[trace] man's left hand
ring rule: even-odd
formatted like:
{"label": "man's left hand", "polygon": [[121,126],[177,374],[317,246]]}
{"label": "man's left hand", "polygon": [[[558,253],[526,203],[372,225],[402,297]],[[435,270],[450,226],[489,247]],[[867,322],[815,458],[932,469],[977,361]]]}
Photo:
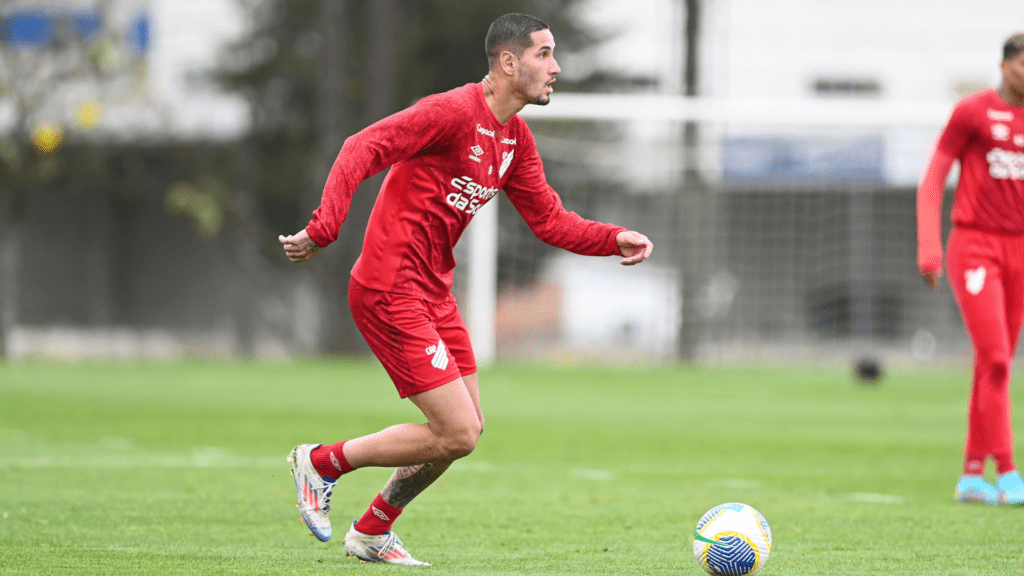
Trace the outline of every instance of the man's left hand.
{"label": "man's left hand", "polygon": [[292,262],[300,262],[310,260],[321,248],[308,235],[305,229],[304,229],[293,235],[287,236],[280,235],[279,240],[283,246],[284,252]]}
{"label": "man's left hand", "polygon": [[623,258],[620,263],[623,265],[634,265],[650,257],[653,250],[653,243],[644,235],[634,231],[623,231],[617,235],[616,240]]}

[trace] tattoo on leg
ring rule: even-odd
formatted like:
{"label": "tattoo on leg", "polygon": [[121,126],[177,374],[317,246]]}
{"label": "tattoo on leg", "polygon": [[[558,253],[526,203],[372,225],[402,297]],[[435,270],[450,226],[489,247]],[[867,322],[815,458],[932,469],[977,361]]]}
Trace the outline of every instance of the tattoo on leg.
{"label": "tattoo on leg", "polygon": [[451,462],[434,462],[398,468],[386,484],[381,494],[384,500],[396,508],[402,509],[429,486],[450,467]]}

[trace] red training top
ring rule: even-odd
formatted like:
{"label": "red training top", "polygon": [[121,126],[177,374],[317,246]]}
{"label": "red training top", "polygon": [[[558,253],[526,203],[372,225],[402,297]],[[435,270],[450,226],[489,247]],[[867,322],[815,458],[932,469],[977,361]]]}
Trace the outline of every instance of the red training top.
{"label": "red training top", "polygon": [[503,126],[495,117],[486,102],[481,84],[474,83],[440,94],[429,96],[407,109],[375,123],[346,140],[325,184],[322,200],[306,230],[312,240],[322,247],[336,240],[357,186],[365,179],[391,166],[370,215],[362,252],[352,271],[353,278],[370,289],[413,295],[438,303],[450,295],[454,265],[453,248],[476,211],[502,189],[538,238],[551,245],[584,255],[607,256],[621,253],[614,237],[625,228],[587,220],[564,209],[559,197],[547,183],[534,139],[525,122],[516,114]]}
{"label": "red training top", "polygon": [[954,160],[960,160],[961,171],[951,216],[955,225],[1008,234],[1024,234],[1024,107],[1011,106],[1001,99],[995,89],[988,89],[966,97],[955,106],[950,119],[937,143],[928,167],[919,184],[917,200],[918,242],[918,266],[924,272],[939,272],[942,264],[941,217],[942,196],[946,178]]}

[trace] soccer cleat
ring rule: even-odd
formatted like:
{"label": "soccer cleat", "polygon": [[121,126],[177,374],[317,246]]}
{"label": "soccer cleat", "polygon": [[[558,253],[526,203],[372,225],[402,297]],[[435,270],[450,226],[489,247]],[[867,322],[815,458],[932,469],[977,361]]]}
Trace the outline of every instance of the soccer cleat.
{"label": "soccer cleat", "polygon": [[985,504],[999,504],[1001,497],[1000,490],[988,482],[980,475],[963,475],[957,484],[955,494],[955,500],[959,502],[965,502]]}
{"label": "soccer cleat", "polygon": [[354,520],[352,525],[345,537],[345,550],[348,555],[367,562],[398,564],[403,565],[430,566],[430,564],[416,560],[404,549],[403,543],[397,535],[390,531],[380,535],[372,535],[364,534],[356,530]]}
{"label": "soccer cleat", "polygon": [[1020,506],[1024,505],[1024,481],[1018,471],[1014,470],[1006,473],[999,476],[997,484],[1000,495],[1001,503],[1011,506]]}
{"label": "soccer cleat", "polygon": [[310,459],[310,452],[322,444],[302,444],[295,447],[288,458],[292,465],[291,473],[294,477],[298,498],[297,504],[302,520],[316,538],[323,542],[330,540],[332,533],[331,525],[328,516],[330,509],[330,501],[336,480],[324,477],[317,472]]}

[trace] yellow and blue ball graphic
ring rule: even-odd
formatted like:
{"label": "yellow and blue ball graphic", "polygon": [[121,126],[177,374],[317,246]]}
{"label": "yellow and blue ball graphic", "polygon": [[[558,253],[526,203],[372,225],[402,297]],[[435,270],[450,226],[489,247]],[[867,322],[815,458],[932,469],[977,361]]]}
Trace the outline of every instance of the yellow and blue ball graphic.
{"label": "yellow and blue ball graphic", "polygon": [[771,551],[772,541],[771,529],[763,516],[753,508],[743,503],[729,503],[716,506],[702,516],[695,529],[693,547],[695,556],[704,570],[714,576],[750,576],[757,573],[765,564]]}

